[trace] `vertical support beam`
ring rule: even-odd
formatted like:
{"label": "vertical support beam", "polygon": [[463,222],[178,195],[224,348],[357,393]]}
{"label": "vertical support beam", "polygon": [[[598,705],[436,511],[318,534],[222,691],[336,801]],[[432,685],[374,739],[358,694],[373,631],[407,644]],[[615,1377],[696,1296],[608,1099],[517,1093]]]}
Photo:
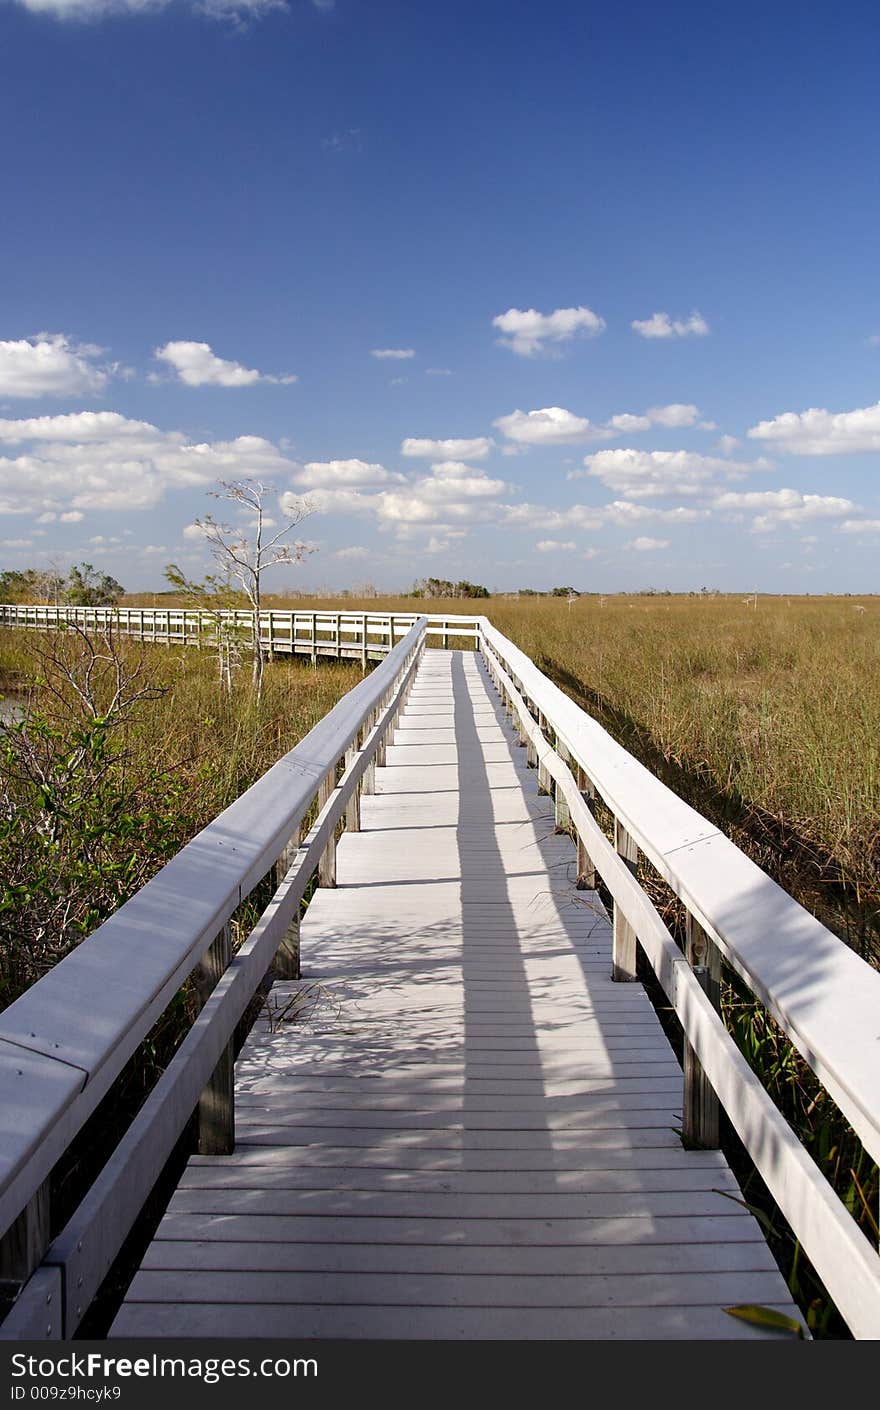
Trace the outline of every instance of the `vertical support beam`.
{"label": "vertical support beam", "polygon": [[365,674],[367,665],[367,615],[365,612],[362,616],[362,629],[361,656],[362,674]]}
{"label": "vertical support beam", "polygon": [[312,665],[317,666],[317,628],[316,626],[317,616],[314,611],[311,615],[311,649]]}
{"label": "vertical support beam", "polygon": [[40,1186],[0,1240],[0,1291],[9,1290],[11,1296],[16,1296],[21,1285],[28,1281],[41,1262],[50,1242],[50,1181],[48,1177]]}
{"label": "vertical support beam", "polygon": [[[318,886],[323,887],[336,887],[336,841],[334,829],[321,856],[318,867]],[[321,811],[329,800],[336,788],[336,769],[335,764],[328,772],[320,784],[317,797],[318,811]]]}
{"label": "vertical support beam", "polygon": [[447,650],[449,642],[448,620],[444,619],[443,625],[442,644],[442,649]]}
{"label": "vertical support beam", "polygon": [[[233,1045],[231,1041],[224,1050],[211,1077],[202,1091],[198,1106],[198,1153],[208,1155],[232,1154],[235,1145],[234,1127]],[[228,967],[232,956],[231,924],[227,921],[194,972],[197,992],[202,1007]]]}
{"label": "vertical support beam", "polygon": [[[371,796],[375,794],[375,754],[367,767],[363,777],[361,791],[364,796]],[[367,738],[371,734],[376,722],[377,712],[372,710],[362,726],[362,743],[365,743]]]}
{"label": "vertical support beam", "polygon": [[[360,783],[353,788],[346,805],[345,827],[348,832],[360,832]],[[357,757],[359,750],[359,739],[356,739],[345,754],[345,766],[346,770],[351,767]]]}
{"label": "vertical support beam", "polygon": [[[615,901],[613,914],[612,978],[620,983],[636,980],[636,960],[637,940],[635,931],[625,918]],[[614,844],[616,850],[632,872],[636,874],[639,853],[637,845],[619,820],[614,818]]]}
{"label": "vertical support beam", "polygon": [[[552,786],[550,775],[538,756],[537,762],[538,772],[538,795],[550,795]],[[539,710],[537,716],[542,735],[546,742],[546,719]]]}
{"label": "vertical support beam", "polygon": [[[298,908],[278,946],[273,962],[272,971],[276,979],[300,979],[300,913]],[[294,861],[300,838],[299,826],[289,840],[285,848],[275,865],[275,879],[276,889],[280,885]]]}
{"label": "vertical support beam", "polygon": [[268,657],[270,661],[274,660],[275,654],[274,621],[274,613],[270,610],[267,615],[268,617]]}
{"label": "vertical support beam", "polygon": [[341,659],[342,655],[341,648],[341,614],[337,612],[335,615],[335,637],[336,655],[337,659]]}
{"label": "vertical support beam", "polygon": [[[375,762],[378,767],[385,767],[386,763],[387,749],[387,725],[383,730],[379,742],[375,757]],[[384,714],[388,701],[387,693],[382,697],[377,710],[377,720]]]}
{"label": "vertical support beam", "polygon": [[[586,845],[578,833],[577,838],[577,878],[576,887],[580,890],[596,888],[596,871]],[[579,791],[583,797],[592,814],[595,804],[595,792],[583,769],[578,764],[577,769],[577,783]]]}
{"label": "vertical support beam", "polygon": [[[564,834],[571,832],[571,820],[569,808],[558,782],[554,787],[555,805],[555,833]],[[570,764],[571,759],[566,747],[557,741],[557,754],[564,763]]]}
{"label": "vertical support beam", "polygon": [[[718,1150],[720,1144],[719,1127],[719,1101],[690,1043],[685,1038],[684,1051],[684,1096],[682,1138],[684,1146]],[[689,913],[686,918],[685,955],[697,979],[716,1011],[720,1011],[721,956],[716,946],[696,920]]]}

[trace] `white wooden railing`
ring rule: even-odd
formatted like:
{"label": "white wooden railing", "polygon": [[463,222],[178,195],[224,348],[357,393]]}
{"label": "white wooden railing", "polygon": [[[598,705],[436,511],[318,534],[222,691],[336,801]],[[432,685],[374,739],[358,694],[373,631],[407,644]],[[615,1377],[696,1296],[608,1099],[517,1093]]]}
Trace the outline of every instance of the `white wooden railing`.
{"label": "white wooden railing", "polygon": [[[686,1042],[683,1138],[708,1147],[718,1144],[718,1103],[723,1107],[779,1207],[856,1338],[880,1338],[880,1257],[825,1179],[738,1050],[717,1013],[721,956],[739,973],[811,1067],[875,1161],[880,1160],[880,975],[797,903],[714,826],[672,792],[548,679],[522,651],[481,617],[479,648],[545,792],[555,795],[557,827],[572,831],[578,848],[578,874],[590,886],[598,873],[613,898],[613,976],[621,981],[636,979],[636,945],[642,948],[683,1027]],[[679,948],[634,874],[641,853],[683,902],[688,922],[684,951]],[[613,817],[614,846],[595,820],[589,803],[598,795]]]}
{"label": "white wooden railing", "polygon": [[[11,1228],[25,1286],[0,1332],[11,1338],[72,1336],[196,1105],[203,1149],[223,1152],[233,1141],[230,1037],[274,958],[277,973],[296,975],[299,903],[315,870],[322,885],[333,885],[336,829],[359,826],[359,791],[369,791],[426,644],[429,621],[420,617],[379,665],[295,747],[87,940],[0,1016],[0,1093],[5,1109],[0,1167],[0,1233]],[[592,886],[599,875],[613,899],[613,973],[621,983],[635,978],[637,946],[642,946],[686,1035],[683,1137],[692,1144],[717,1145],[719,1102],[856,1338],[880,1338],[880,1259],[741,1056],[717,1013],[721,957],[738,972],[811,1066],[874,1160],[880,1158],[880,976],[772,881],[714,826],[670,791],[560,690],[485,617],[440,619],[449,637],[473,636],[545,792],[555,796],[557,826],[576,840],[579,883]],[[48,1174],[187,976],[195,971],[209,998],[168,1068],[65,1230],[45,1249],[46,1197]],[[680,949],[634,874],[640,854],[664,878],[687,911],[686,942]],[[228,925],[241,901],[275,868],[275,895],[240,950],[229,959]],[[598,796],[615,820],[613,845],[593,816],[591,802]],[[300,844],[298,828],[316,799],[317,820]]]}
{"label": "white wooden railing", "polygon": [[[43,605],[0,604],[0,626],[55,630],[72,623],[87,631],[113,629],[140,640],[210,649],[220,632],[233,635],[246,645],[253,640],[254,612],[242,609],[212,611],[171,607],[78,607]],[[380,659],[407,634],[418,617],[418,613],[290,610],[266,609],[259,614],[260,643],[267,656],[304,655],[314,659],[320,656],[357,660],[365,666],[368,660]],[[448,648],[451,638],[475,641],[477,634],[476,618],[427,613],[427,633],[433,643]]]}
{"label": "white wooden railing", "polygon": [[[316,872],[319,885],[334,885],[337,828],[359,829],[359,793],[370,792],[425,647],[427,622],[420,617],[386,658],[333,708],[303,740],[178,853],[152,880],[0,1016],[0,1233],[4,1232],[5,1274],[25,1283],[0,1331],[4,1340],[72,1337],[197,1105],[201,1150],[220,1154],[233,1148],[232,1041],[236,1025],[274,962],[276,974],[298,977],[298,924],[301,899]],[[48,1175],[188,976],[195,974],[205,1005],[141,1110],[66,1227],[48,1246]],[[271,900],[238,952],[230,956],[230,920],[256,885],[274,872],[277,885]],[[314,803],[318,816],[300,841],[300,827]]]}

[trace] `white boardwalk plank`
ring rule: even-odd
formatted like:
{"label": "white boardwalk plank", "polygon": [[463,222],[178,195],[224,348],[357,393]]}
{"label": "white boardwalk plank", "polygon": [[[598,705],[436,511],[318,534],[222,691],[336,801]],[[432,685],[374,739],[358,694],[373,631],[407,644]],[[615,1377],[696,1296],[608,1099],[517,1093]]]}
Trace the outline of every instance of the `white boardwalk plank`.
{"label": "white boardwalk plank", "polygon": [[[124,1303],[111,1334],[121,1337],[212,1337],[221,1326],[225,1335],[246,1338],[350,1339],[481,1340],[589,1340],[757,1340],[778,1335],[725,1315],[720,1306],[565,1308],[453,1308],[440,1306],[412,1307],[391,1302],[381,1306],[328,1306],[236,1303],[233,1311],[228,1303],[189,1304],[177,1301],[141,1303],[132,1301]],[[793,1312],[788,1299],[770,1305],[789,1316]]]}
{"label": "white boardwalk plank", "polygon": [[794,1313],[783,1280],[722,1156],[680,1146],[682,1076],[643,988],[610,980],[610,925],[594,893],[575,890],[575,854],[569,838],[555,835],[553,813],[502,714],[477,657],[434,650],[426,656],[372,796],[362,799],[362,831],[340,840],[336,888],[317,891],[302,924],[302,981],[274,985],[267,1018],[252,1033],[237,1063],[237,1148],[232,1158],[193,1157],[117,1318],[112,1335],[195,1336],[222,1326],[233,1335],[331,1338],[692,1339],[767,1336],[722,1312],[732,1302],[757,1302]]}

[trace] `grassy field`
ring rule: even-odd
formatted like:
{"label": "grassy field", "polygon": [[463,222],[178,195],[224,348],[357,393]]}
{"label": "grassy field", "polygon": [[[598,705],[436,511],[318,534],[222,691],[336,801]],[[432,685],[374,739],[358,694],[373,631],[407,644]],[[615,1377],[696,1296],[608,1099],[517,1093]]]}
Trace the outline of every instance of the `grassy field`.
{"label": "grassy field", "polygon": [[[121,638],[117,644],[126,674],[142,671],[128,693],[144,692],[106,730],[94,724],[76,690],[64,678],[64,663],[45,659],[46,650],[63,651],[83,682],[79,642],[50,647],[51,636],[0,631],[0,692],[7,692],[7,702],[34,713],[23,736],[0,735],[3,755],[0,784],[0,1007],[10,1002],[139,887],[186,842],[292,747],[361,677],[360,667],[345,663],[276,662],[266,668],[261,699],[252,692],[247,664],[241,667],[232,694],[220,690],[212,658],[183,648],[151,647]],[[94,680],[98,712],[106,708],[115,675],[108,665]]]}

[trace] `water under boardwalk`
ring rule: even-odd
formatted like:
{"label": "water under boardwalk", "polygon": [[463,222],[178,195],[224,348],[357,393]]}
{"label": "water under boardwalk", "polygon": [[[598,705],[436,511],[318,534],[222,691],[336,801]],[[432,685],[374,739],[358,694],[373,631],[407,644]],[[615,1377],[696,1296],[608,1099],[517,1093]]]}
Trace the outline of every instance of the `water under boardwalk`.
{"label": "water under boardwalk", "polygon": [[316,892],[302,926],[303,980],[273,986],[270,1017],[257,1023],[237,1063],[235,1155],[192,1158],[112,1328],[120,1336],[287,1336],[299,1338],[720,1338],[767,1335],[722,1311],[733,1303],[759,1303],[798,1315],[755,1221],[735,1199],[740,1193],[721,1153],[684,1150],[675,1129],[681,1120],[682,1074],[641,985],[610,981],[611,925],[594,892],[577,891],[571,839],[554,834],[552,803],[542,796],[477,654],[428,651],[373,795],[362,799],[362,831],[343,835],[338,852],[338,886]]}

